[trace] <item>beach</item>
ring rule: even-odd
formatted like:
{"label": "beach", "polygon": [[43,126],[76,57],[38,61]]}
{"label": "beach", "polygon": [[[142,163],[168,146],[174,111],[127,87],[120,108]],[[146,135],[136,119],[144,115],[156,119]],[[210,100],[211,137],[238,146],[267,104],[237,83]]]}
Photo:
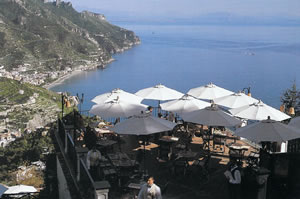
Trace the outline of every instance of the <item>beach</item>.
{"label": "beach", "polygon": [[63,84],[63,82],[67,79],[77,75],[81,73],[82,72],[84,71],[81,70],[75,70],[71,72],[64,75],[60,77],[56,80],[50,83],[44,85],[43,87],[49,90],[50,89],[53,87],[57,86],[58,85]]}
{"label": "beach", "polygon": [[45,84],[43,87],[49,90],[51,90],[51,88],[55,87],[64,83],[64,81],[70,78],[80,74],[81,73],[86,71],[97,70],[99,68],[105,69],[107,65],[108,64],[116,60],[114,58],[110,58],[112,59],[107,60],[105,64],[100,66],[96,64],[90,64],[89,66],[85,66],[83,69],[79,69],[82,68],[79,66],[74,68],[76,69],[63,75],[59,77],[55,81]]}

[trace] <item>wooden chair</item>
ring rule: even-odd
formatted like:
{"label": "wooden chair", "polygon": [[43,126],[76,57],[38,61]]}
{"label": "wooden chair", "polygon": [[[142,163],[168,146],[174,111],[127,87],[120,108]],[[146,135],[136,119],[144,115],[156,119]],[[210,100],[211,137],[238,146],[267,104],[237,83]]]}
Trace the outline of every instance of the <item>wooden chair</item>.
{"label": "wooden chair", "polygon": [[214,137],[207,132],[203,132],[202,136],[203,144],[203,149],[205,150],[209,150],[210,148],[210,142],[212,139]]}
{"label": "wooden chair", "polygon": [[225,150],[225,148],[226,138],[223,136],[216,134],[214,134],[213,137],[213,148],[214,150],[219,148],[220,149],[223,154]]}

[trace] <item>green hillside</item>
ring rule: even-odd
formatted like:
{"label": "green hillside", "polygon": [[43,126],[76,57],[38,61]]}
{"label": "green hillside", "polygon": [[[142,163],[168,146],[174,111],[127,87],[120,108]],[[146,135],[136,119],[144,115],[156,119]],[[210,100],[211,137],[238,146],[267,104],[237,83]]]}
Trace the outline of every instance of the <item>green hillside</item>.
{"label": "green hillside", "polygon": [[40,118],[42,121],[36,121],[37,125],[42,122],[42,123],[46,124],[51,121],[56,119],[61,106],[60,99],[62,98],[58,94],[43,88],[26,83],[22,84],[18,81],[12,80],[5,78],[0,78],[0,133],[6,129],[11,132],[17,131],[21,130],[21,132],[28,127],[28,122],[34,118]]}
{"label": "green hillside", "polygon": [[43,71],[64,70],[67,66],[72,68],[78,65],[90,64],[105,65],[111,58],[111,54],[122,51],[139,42],[138,37],[132,32],[110,24],[106,21],[102,15],[86,12],[79,13],[73,9],[71,3],[60,2],[57,6],[56,2],[45,3],[41,0],[0,0],[0,65],[4,66],[7,71],[20,65],[26,64],[30,70],[36,71]]}

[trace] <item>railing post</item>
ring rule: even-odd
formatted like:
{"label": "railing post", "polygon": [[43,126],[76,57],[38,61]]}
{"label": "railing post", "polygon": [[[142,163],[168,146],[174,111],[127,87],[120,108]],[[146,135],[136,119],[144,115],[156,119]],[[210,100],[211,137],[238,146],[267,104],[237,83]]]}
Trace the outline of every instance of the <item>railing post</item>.
{"label": "railing post", "polygon": [[95,191],[95,199],[108,199],[108,194],[110,186],[109,182],[107,181],[97,181],[94,183]]}
{"label": "railing post", "polygon": [[85,154],[87,154],[88,150],[87,148],[80,147],[76,147],[77,163],[76,162],[77,166],[77,180],[79,183],[80,179],[80,160],[83,159]]}
{"label": "railing post", "polygon": [[64,139],[65,143],[65,154],[69,153],[68,152],[68,137],[66,131],[65,134],[65,141]]}

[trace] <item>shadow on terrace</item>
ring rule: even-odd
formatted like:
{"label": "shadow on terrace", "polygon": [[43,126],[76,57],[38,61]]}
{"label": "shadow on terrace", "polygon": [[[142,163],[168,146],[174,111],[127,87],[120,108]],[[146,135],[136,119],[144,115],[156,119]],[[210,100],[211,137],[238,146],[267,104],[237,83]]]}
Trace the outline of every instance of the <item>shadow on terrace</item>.
{"label": "shadow on terrace", "polygon": [[[56,134],[56,139],[63,159],[58,158],[62,165],[66,167],[70,177],[68,187],[73,187],[72,193],[79,193],[75,197],[80,198],[136,198],[141,185],[145,183],[146,178],[151,175],[156,179],[155,183],[159,185],[162,191],[163,198],[184,198],[229,199],[228,181],[224,174],[228,167],[229,158],[237,159],[242,167],[242,198],[292,198],[299,185],[299,175],[294,176],[288,175],[296,171],[294,164],[299,165],[299,156],[291,154],[287,155],[273,154],[269,155],[269,172],[263,173],[259,166],[259,149],[235,136],[229,129],[221,128],[215,128],[214,133],[210,135],[211,130],[205,126],[188,124],[188,128],[179,122],[172,131],[159,133],[147,137],[133,136],[120,136],[109,130],[111,123],[95,118],[84,118],[77,112],[73,112],[58,121],[58,130]],[[92,151],[99,151],[101,155],[91,157]],[[262,181],[259,176],[269,176],[268,180]],[[282,167],[277,169],[279,162]]]}

